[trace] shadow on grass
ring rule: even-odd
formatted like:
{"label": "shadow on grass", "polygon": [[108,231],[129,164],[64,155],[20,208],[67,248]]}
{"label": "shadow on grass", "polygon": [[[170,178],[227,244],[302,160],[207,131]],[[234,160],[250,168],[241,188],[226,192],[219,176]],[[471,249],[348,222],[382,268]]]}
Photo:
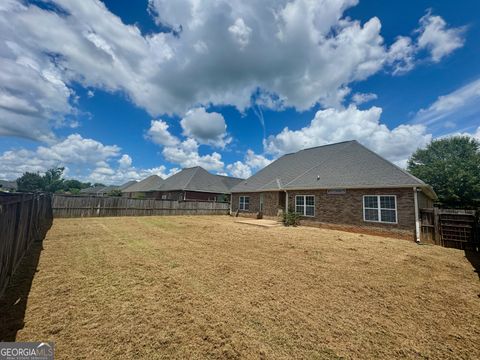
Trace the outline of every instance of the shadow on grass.
{"label": "shadow on grass", "polygon": [[480,252],[479,252],[472,250],[465,250],[465,256],[475,269],[474,272],[476,272],[480,280]]}
{"label": "shadow on grass", "polygon": [[37,267],[42,249],[42,242],[34,242],[22,260],[11,280],[4,294],[0,299],[0,341],[14,342],[16,338],[17,332],[24,327],[24,318],[29,294],[35,273],[37,272]]}

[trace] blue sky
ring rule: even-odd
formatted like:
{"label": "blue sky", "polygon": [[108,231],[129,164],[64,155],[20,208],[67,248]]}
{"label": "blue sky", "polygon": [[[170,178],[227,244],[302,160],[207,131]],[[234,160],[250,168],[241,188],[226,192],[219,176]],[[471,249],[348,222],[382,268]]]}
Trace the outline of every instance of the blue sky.
{"label": "blue sky", "polygon": [[142,1],[22,1],[4,0],[0,9],[0,178],[12,179],[27,171],[44,171],[53,166],[66,166],[66,176],[107,183],[121,183],[155,174],[165,177],[184,167],[199,165],[212,172],[247,177],[282,154],[317,145],[355,139],[402,167],[414,149],[423,147],[433,138],[461,133],[480,139],[480,26],[478,1],[407,1],[399,2],[343,0],[314,1],[304,0],[229,1],[158,0]]}

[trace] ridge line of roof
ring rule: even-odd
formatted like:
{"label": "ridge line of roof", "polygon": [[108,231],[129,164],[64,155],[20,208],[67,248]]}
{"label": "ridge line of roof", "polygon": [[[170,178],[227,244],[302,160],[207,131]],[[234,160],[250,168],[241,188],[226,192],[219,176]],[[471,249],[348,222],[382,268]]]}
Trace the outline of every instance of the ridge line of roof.
{"label": "ridge line of roof", "polygon": [[201,167],[197,166],[196,167],[192,167],[192,168],[196,168],[195,169],[192,174],[190,178],[186,183],[183,189],[181,190],[185,190],[187,189],[189,185],[196,173]]}

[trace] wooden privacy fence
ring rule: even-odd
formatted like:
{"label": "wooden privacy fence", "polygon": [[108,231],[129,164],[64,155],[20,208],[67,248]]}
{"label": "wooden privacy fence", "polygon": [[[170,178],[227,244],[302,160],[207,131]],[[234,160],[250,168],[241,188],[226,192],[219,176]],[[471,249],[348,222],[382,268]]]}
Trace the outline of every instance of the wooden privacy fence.
{"label": "wooden privacy fence", "polygon": [[43,240],[52,223],[52,219],[51,196],[47,194],[12,194],[0,193],[0,296],[2,296],[6,288],[11,277],[19,265],[23,257],[33,242]]}
{"label": "wooden privacy fence", "polygon": [[92,217],[138,216],[165,215],[221,215],[228,214],[229,210],[229,203],[185,201],[178,201],[147,199],[134,199],[119,197],[72,196],[64,195],[53,195],[53,215],[57,218]]}
{"label": "wooden privacy fence", "polygon": [[479,229],[478,216],[474,210],[448,209],[429,208],[425,209],[421,209],[421,241],[434,243],[446,247],[450,247],[462,249],[476,249],[479,245],[480,238]]}

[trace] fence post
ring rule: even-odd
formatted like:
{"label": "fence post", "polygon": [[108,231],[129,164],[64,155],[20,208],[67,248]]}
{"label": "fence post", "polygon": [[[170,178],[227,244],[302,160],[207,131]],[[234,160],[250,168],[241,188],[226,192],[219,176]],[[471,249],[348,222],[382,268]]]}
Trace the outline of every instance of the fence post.
{"label": "fence post", "polygon": [[439,228],[439,214],[438,209],[439,208],[435,207],[433,209],[433,216],[434,234],[434,238],[435,244],[439,245],[443,245]]}

